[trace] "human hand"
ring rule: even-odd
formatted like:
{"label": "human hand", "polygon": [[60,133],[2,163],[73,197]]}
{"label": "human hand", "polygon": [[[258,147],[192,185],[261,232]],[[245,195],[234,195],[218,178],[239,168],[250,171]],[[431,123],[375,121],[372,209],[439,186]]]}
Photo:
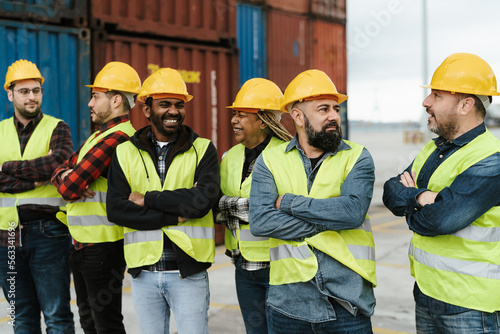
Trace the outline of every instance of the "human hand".
{"label": "human hand", "polygon": [[35,188],[40,187],[45,185],[50,181],[46,180],[48,181],[38,181],[34,182],[34,186]]}
{"label": "human hand", "polygon": [[430,191],[424,191],[417,196],[417,201],[420,206],[424,206],[429,204],[433,204],[435,201],[436,196],[437,198],[438,193]]}
{"label": "human hand", "polygon": [[67,169],[67,170],[60,174],[60,178],[63,182],[64,180],[68,175],[69,174],[74,171],[72,170],[74,169]]}
{"label": "human hand", "polygon": [[182,223],[187,221],[190,219],[182,217],[178,217],[178,223]]}
{"label": "human hand", "polygon": [[411,175],[407,172],[406,171],[401,175],[400,180],[400,182],[406,187],[416,187],[415,182],[416,172],[413,171]]}
{"label": "human hand", "polygon": [[275,203],[276,210],[277,209],[281,208],[280,207],[281,202],[283,195],[280,195],[277,199]]}
{"label": "human hand", "polygon": [[81,199],[89,198],[93,198],[95,196],[95,192],[89,188],[88,184],[87,186],[83,193],[82,194]]}
{"label": "human hand", "polygon": [[144,206],[144,195],[136,191],[134,191],[134,192],[130,194],[128,199],[134,203],[135,204],[140,206]]}

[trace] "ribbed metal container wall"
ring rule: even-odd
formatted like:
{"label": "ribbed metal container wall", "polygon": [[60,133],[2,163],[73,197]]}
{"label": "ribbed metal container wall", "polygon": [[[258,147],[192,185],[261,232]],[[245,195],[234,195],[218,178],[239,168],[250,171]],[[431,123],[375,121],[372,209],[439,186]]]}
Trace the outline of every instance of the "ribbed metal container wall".
{"label": "ribbed metal container wall", "polygon": [[311,22],[312,30],[312,50],[311,67],[322,70],[327,73],[335,84],[338,91],[344,93],[347,91],[347,71],[346,48],[346,25],[316,20]]}
{"label": "ribbed metal container wall", "polygon": [[311,13],[314,15],[325,18],[332,19],[336,21],[343,22],[345,25],[346,15],[346,0],[311,0]]}
{"label": "ribbed metal container wall", "polygon": [[237,44],[239,51],[239,69],[240,86],[249,79],[259,77],[266,78],[267,74],[266,63],[267,59],[266,36],[266,22],[264,18],[262,7],[248,4],[238,3],[237,8]]}
{"label": "ribbed metal container wall", "polygon": [[309,69],[310,62],[309,47],[309,31],[307,17],[274,10],[269,10],[267,14],[268,16],[268,40],[267,44],[268,48],[268,78],[273,81],[283,90],[285,89],[288,84],[296,75],[305,70]]}
{"label": "ribbed metal container wall", "polygon": [[224,40],[236,38],[236,3],[232,0],[131,0],[124,1],[120,0],[91,0],[91,20],[93,25],[106,27],[107,32],[111,29],[136,33],[173,37],[181,39],[206,41],[218,43]]}
{"label": "ribbed metal container wall", "polygon": [[[88,30],[64,27],[56,27],[47,25],[34,27],[33,25],[19,22],[0,20],[0,44],[2,52],[0,54],[0,67],[5,75],[9,66],[18,59],[26,59],[36,64],[45,80],[42,104],[41,108],[44,113],[60,118],[67,122],[70,126],[75,146],[79,146],[90,134],[90,127],[88,103],[90,95],[90,90],[83,85],[90,84],[90,35]],[[14,111],[12,103],[8,101],[5,91],[0,97],[0,120],[11,117]]]}
{"label": "ribbed metal container wall", "polygon": [[291,12],[300,14],[304,14],[308,13],[309,9],[309,4],[310,0],[266,0],[266,5],[274,9],[279,9],[287,12]]}
{"label": "ribbed metal container wall", "polygon": [[[189,44],[169,42],[162,40],[146,39],[112,35],[104,35],[100,41],[94,41],[93,55],[94,59],[94,76],[108,61],[122,61],[131,65],[138,73],[143,81],[158,68],[169,67],[179,70],[187,86],[188,92],[194,96],[193,100],[186,104],[186,116],[185,123],[193,128],[200,136],[211,139],[217,147],[220,156],[234,144],[233,133],[230,123],[231,112],[224,107],[232,104],[232,100],[237,89],[237,61],[232,50],[224,48],[202,46],[195,44]],[[131,119],[135,128],[140,128],[149,124],[138,104],[131,112]]]}
{"label": "ribbed metal container wall", "polygon": [[25,22],[31,22],[40,25],[51,23],[78,26],[85,26],[88,21],[87,0],[0,0],[0,17],[11,19],[21,20]]}

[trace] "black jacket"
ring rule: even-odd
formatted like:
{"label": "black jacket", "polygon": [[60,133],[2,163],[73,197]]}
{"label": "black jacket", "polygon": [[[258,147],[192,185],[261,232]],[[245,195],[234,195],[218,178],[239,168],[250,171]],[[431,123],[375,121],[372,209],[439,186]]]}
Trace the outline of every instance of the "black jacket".
{"label": "black jacket", "polygon": [[[128,200],[131,190],[130,186],[115,155],[108,172],[107,212],[109,220],[115,224],[138,230],[156,230],[168,225],[178,225],[178,217],[191,218],[200,218],[206,215],[217,203],[220,184],[220,177],[217,150],[211,142],[204,155],[198,157],[199,161],[195,174],[196,187],[178,189],[170,191],[153,191],[145,193],[144,206],[138,206]],[[212,264],[198,262],[188,255],[173,243],[165,235],[166,243],[172,243],[167,247],[172,247],[181,276],[186,277],[207,269]],[[165,166],[167,171],[175,156],[190,149],[194,141],[198,136],[190,127],[183,125],[180,130],[176,141],[168,154]],[[157,166],[158,159],[155,147],[147,135],[151,130],[151,126],[146,126],[135,133],[130,140],[136,147],[148,152]],[[142,268],[129,268],[129,272],[134,278],[138,275]],[[195,166],[184,166],[189,169]]]}

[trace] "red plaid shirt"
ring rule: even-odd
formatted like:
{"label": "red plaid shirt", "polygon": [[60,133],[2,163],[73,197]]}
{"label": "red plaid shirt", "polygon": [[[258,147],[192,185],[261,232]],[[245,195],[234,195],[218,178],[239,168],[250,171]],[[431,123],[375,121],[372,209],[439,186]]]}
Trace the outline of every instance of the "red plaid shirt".
{"label": "red plaid shirt", "polygon": [[[70,127],[64,122],[59,122],[53,132],[51,138],[49,146],[51,154],[30,160],[7,161],[2,164],[2,170],[0,173],[0,192],[14,193],[18,193],[34,189],[34,182],[38,182],[49,181],[52,174],[56,167],[69,157],[73,150],[73,145]],[[42,111],[25,126],[14,117],[14,121],[17,131],[22,155],[33,132],[40,122],[43,116]],[[46,205],[36,205],[31,204],[19,206],[19,210],[40,219],[56,219],[55,214],[60,208]],[[7,247],[8,231],[0,230],[0,247]],[[16,230],[16,239],[18,242],[18,230]]]}
{"label": "red plaid shirt", "polygon": [[[64,199],[71,201],[80,199],[85,189],[100,176],[107,177],[107,173],[114,153],[117,146],[121,143],[128,141],[129,137],[127,134],[121,131],[116,131],[105,137],[90,149],[78,164],[77,162],[80,149],[72,154],[70,158],[61,165],[57,167],[52,176],[51,182],[55,186]],[[129,120],[129,115],[124,115],[115,118],[101,125],[98,135],[112,127]],[[84,244],[74,241],[75,248],[79,249],[93,244]],[[61,177],[62,173],[69,170],[72,170],[62,181]]]}

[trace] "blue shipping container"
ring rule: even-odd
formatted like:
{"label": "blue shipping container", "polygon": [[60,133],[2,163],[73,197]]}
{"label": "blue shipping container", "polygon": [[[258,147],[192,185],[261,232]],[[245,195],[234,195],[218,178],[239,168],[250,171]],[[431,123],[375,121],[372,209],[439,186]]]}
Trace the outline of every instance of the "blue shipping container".
{"label": "blue shipping container", "polygon": [[266,23],[262,8],[258,6],[240,3],[237,3],[237,45],[239,49],[240,81],[240,86],[249,79],[257,77],[267,78],[267,65],[266,34]]}
{"label": "blue shipping container", "polygon": [[[36,26],[26,23],[0,20],[0,44],[2,52],[0,56],[0,77],[4,78],[9,66],[18,59],[26,59],[36,64],[45,80],[43,99],[41,108],[44,113],[62,119],[68,123],[71,129],[75,147],[79,147],[90,134],[90,121],[88,103],[90,96],[90,89],[84,86],[90,83],[90,38],[88,29],[81,29],[43,25]],[[14,112],[13,104],[8,100],[6,92],[0,95],[0,120],[11,117]]]}
{"label": "blue shipping container", "polygon": [[85,26],[88,21],[88,17],[87,0],[0,0],[0,16],[11,19],[21,20],[25,22],[44,23],[69,24],[75,26]]}

